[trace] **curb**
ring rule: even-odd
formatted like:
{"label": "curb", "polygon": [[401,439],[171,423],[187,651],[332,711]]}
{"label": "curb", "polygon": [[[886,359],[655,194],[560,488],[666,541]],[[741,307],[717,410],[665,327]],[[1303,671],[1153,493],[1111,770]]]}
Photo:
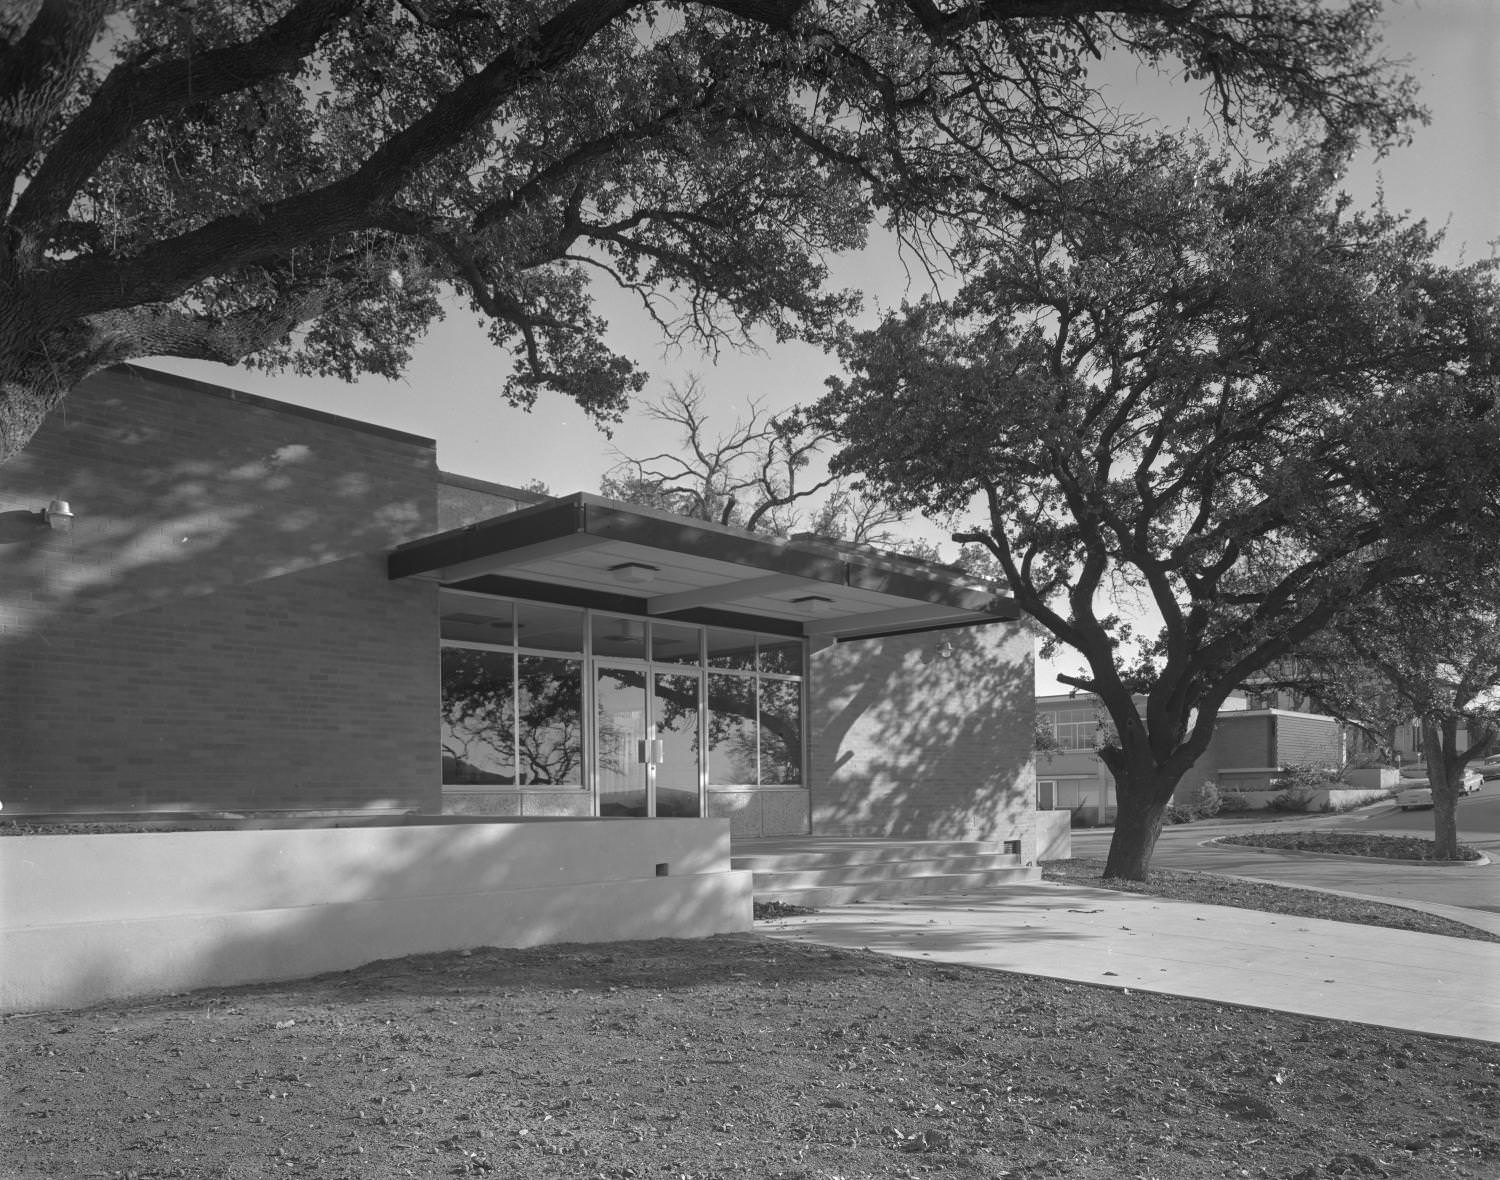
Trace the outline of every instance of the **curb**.
{"label": "curb", "polygon": [[1200,842],[1200,847],[1212,847],[1227,848],[1259,854],[1324,859],[1332,859],[1337,862],[1357,862],[1424,867],[1455,868],[1478,868],[1492,864],[1488,855],[1480,852],[1478,859],[1459,861],[1433,860],[1419,860],[1408,858],[1391,858],[1356,855],[1332,852],[1318,852],[1305,850],[1276,848],[1227,842],[1224,838],[1220,837]]}
{"label": "curb", "polygon": [[[1463,907],[1430,903],[1408,899],[1300,884],[1278,886],[1284,888],[1314,892],[1408,910],[1444,919],[1465,926],[1500,939],[1500,928],[1495,928],[1483,919],[1491,917],[1487,912],[1467,910]],[[1241,881],[1258,885],[1277,885],[1264,879],[1228,873],[1217,873],[1222,879]]]}

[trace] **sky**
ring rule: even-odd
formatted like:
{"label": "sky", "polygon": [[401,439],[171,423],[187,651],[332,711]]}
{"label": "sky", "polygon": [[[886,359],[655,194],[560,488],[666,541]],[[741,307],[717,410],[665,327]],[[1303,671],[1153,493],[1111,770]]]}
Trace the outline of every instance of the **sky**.
{"label": "sky", "polygon": [[[351,384],[170,358],[143,360],[144,365],[437,439],[439,467],[450,472],[517,486],[539,479],[555,493],[594,492],[619,451],[640,456],[668,449],[676,440],[636,410],[607,437],[578,409],[561,395],[544,394],[530,413],[509,406],[497,392],[512,361],[493,347],[471,314],[456,301],[447,319],[431,327],[400,382],[371,377]],[[1407,59],[1432,122],[1416,129],[1412,144],[1376,161],[1371,153],[1352,168],[1344,183],[1355,199],[1367,204],[1382,190],[1387,205],[1447,227],[1446,261],[1475,261],[1500,250],[1500,0],[1388,0],[1385,15],[1389,56]],[[697,373],[710,399],[710,429],[729,426],[753,397],[774,411],[816,399],[837,362],[812,345],[768,343],[760,352],[723,352],[715,359],[687,349],[666,348],[650,319],[619,294],[598,288],[614,347],[635,359],[652,376],[642,399],[655,397]],[[888,242],[877,239],[867,251],[833,261],[831,285],[864,290],[867,318],[923,290]],[[1121,106],[1157,113],[1168,123],[1201,110],[1201,97],[1187,87],[1133,68],[1113,81],[1111,96]],[[941,541],[947,530],[914,523],[913,532]],[[1056,691],[1049,672],[1039,677],[1039,690]]]}

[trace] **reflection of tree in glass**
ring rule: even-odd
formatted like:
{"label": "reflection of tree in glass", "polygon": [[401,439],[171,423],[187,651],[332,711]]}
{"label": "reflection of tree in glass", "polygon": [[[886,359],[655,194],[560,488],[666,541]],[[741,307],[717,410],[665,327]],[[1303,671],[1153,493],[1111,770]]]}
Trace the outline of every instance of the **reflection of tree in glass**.
{"label": "reflection of tree in glass", "polygon": [[760,704],[761,759],[760,778],[762,785],[776,784],[789,785],[801,783],[801,688],[800,682],[763,679],[761,683]]}
{"label": "reflection of tree in glass", "polygon": [[658,675],[655,682],[655,694],[660,706],[658,722],[659,728],[658,736],[685,735],[688,739],[690,750],[696,755],[698,751],[698,736],[697,717],[700,704],[698,680],[696,676]]}
{"label": "reflection of tree in glass", "polygon": [[520,729],[519,749],[523,782],[530,784],[581,785],[582,749],[582,676],[580,662],[553,658],[522,656],[519,660],[519,707]]}
{"label": "reflection of tree in glass", "polygon": [[[801,744],[800,682],[764,680],[758,708],[755,677],[710,673],[707,677],[708,747],[715,760],[723,759],[732,772],[721,773],[710,780],[720,784],[754,782],[758,740],[761,754],[761,782],[777,784],[801,783]],[[661,730],[672,732],[694,723],[699,702],[696,680],[692,677],[659,676],[655,686]],[[643,688],[647,682],[645,671],[611,667],[606,676],[620,687]],[[601,757],[608,756],[601,730]]]}
{"label": "reflection of tree in glass", "polygon": [[508,654],[469,649],[445,648],[442,653],[442,739],[443,782],[452,783],[510,783],[514,781],[513,687],[511,658]]}
{"label": "reflection of tree in glass", "polygon": [[[626,710],[622,713],[612,709],[608,693],[602,690],[596,696],[596,756],[598,768],[601,773],[622,778],[632,774],[638,764],[638,754],[633,744],[645,736],[644,723],[637,710],[642,699],[638,694],[628,698],[637,703],[637,709]],[[644,673],[625,669],[598,669],[598,685],[601,690],[641,689],[645,681]]]}
{"label": "reflection of tree in glass", "polygon": [[794,681],[762,680],[759,707],[756,699],[756,678],[712,674],[708,677],[709,749],[742,772],[730,777],[742,781],[755,779],[758,722],[762,762],[759,780],[763,783],[800,783],[801,749],[800,684]]}
{"label": "reflection of tree in glass", "polygon": [[658,725],[656,736],[662,740],[666,762],[657,768],[655,810],[657,816],[695,817],[701,814],[699,787],[700,743],[699,735],[700,681],[697,675],[678,675],[657,673],[654,679],[658,710]]}

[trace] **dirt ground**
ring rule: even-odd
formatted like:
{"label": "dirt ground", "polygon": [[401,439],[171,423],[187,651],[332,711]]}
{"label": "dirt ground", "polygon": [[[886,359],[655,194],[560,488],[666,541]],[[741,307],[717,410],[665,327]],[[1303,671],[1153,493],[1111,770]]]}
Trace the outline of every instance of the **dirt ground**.
{"label": "dirt ground", "polygon": [[1201,1180],[1216,1178],[1500,1177],[1500,1047],[1151,995],[740,937],[456,953],[391,961],[298,983],[240,988],[5,1020],[0,1048],[7,1099],[0,1135],[0,1173],[7,1177],[217,1178],[574,1177],[590,1180],[887,1180],[916,1177]]}

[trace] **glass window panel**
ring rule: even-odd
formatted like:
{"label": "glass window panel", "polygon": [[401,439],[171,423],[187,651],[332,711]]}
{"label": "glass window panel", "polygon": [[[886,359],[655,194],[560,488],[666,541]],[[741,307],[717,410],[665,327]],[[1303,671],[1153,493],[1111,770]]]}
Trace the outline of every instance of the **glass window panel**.
{"label": "glass window panel", "polygon": [[642,744],[647,738],[649,722],[644,670],[602,667],[595,671],[595,720],[596,766],[600,816],[645,816],[648,812],[646,765],[642,760]]}
{"label": "glass window panel", "polygon": [[446,639],[453,639],[504,645],[512,644],[514,634],[512,601],[502,599],[488,600],[475,597],[444,594],[440,596],[441,622],[441,636]]}
{"label": "glass window panel", "polygon": [[803,643],[800,639],[768,636],[761,636],[759,643],[759,662],[761,671],[794,675],[801,675],[803,671]]}
{"label": "glass window panel", "polygon": [[1066,749],[1084,749],[1092,747],[1097,731],[1097,722],[1092,721],[1058,724],[1056,736],[1060,746]]}
{"label": "glass window panel", "polygon": [[442,695],[441,740],[442,783],[447,784],[514,784],[516,780],[514,734],[514,694],[513,657],[511,653],[444,646],[441,652]]}
{"label": "glass window panel", "polygon": [[660,744],[661,758],[656,764],[656,815],[660,817],[696,818],[701,815],[699,785],[699,679],[695,674],[658,674],[655,678],[656,735]]}
{"label": "glass window panel", "polygon": [[757,785],[756,717],[756,680],[752,677],[709,674],[707,678],[709,762],[709,783],[715,785]]}
{"label": "glass window panel", "polygon": [[1060,749],[1088,749],[1092,747],[1098,731],[1099,721],[1096,710],[1091,707],[1081,707],[1039,712],[1037,717],[1045,724],[1050,725]]}
{"label": "glass window panel", "polygon": [[748,632],[715,628],[708,628],[707,633],[707,659],[708,667],[750,671],[754,671],[754,635]]}
{"label": "glass window panel", "polygon": [[643,619],[595,614],[592,618],[592,634],[593,654],[598,657],[645,659],[646,625]]}
{"label": "glass window panel", "polygon": [[525,785],[582,785],[582,661],[523,655],[518,658],[518,685],[520,782]]}
{"label": "glass window panel", "polygon": [[764,679],[760,683],[760,785],[800,785],[802,781],[801,764],[801,685],[799,681]]}
{"label": "glass window panel", "polygon": [[655,621],[651,627],[651,642],[652,660],[661,663],[697,665],[700,661],[700,629]]}
{"label": "glass window panel", "polygon": [[518,646],[546,651],[581,654],[583,650],[582,635],[583,612],[579,610],[523,601],[516,602],[517,624],[516,633]]}

